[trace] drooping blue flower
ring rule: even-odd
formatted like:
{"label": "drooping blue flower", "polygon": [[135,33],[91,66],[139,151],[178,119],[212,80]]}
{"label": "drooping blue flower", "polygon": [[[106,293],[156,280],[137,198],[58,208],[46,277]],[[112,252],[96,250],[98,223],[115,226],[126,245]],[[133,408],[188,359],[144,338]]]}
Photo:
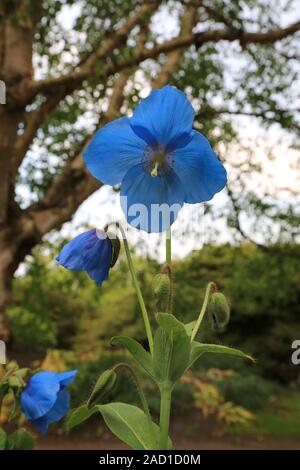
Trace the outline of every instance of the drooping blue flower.
{"label": "drooping blue flower", "polygon": [[[115,185],[121,183],[121,205],[129,223],[148,232],[159,232],[165,230],[174,222],[180,209],[185,202],[193,204],[209,200],[225,186],[227,179],[226,170],[216,156],[206,138],[200,133],[192,129],[194,118],[194,111],[185,94],[170,85],[153,91],[136,108],[131,118],[124,117],[106,125],[97,132],[84,153],[84,160],[90,172],[105,184]],[[163,210],[157,206],[163,205]]]}
{"label": "drooping blue flower", "polygon": [[112,265],[113,250],[111,241],[106,232],[94,229],[85,232],[79,235],[65,245],[56,259],[63,267],[72,270],[86,271],[89,276],[99,285],[105,280],[107,280],[109,275],[109,270]]}
{"label": "drooping blue flower", "polygon": [[21,409],[24,413],[26,418],[31,421],[38,430],[42,433],[46,432],[49,424],[56,422],[63,418],[67,413],[69,409],[69,393],[66,387],[74,381],[77,371],[73,370],[68,372],[58,373],[46,371],[39,372],[31,377],[28,383],[21,393],[20,402]]}

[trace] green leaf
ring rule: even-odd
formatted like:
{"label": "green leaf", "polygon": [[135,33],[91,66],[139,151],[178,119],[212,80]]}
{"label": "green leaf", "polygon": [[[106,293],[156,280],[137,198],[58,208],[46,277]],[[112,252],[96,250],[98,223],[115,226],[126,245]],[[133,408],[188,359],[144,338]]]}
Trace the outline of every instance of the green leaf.
{"label": "green leaf", "polygon": [[8,437],[8,449],[11,450],[30,450],[34,449],[35,444],[35,440],[32,434],[28,432],[25,428],[20,428]]}
{"label": "green leaf", "polygon": [[3,382],[2,384],[1,382],[0,389],[0,406],[1,404],[3,399],[9,390],[9,387],[7,382]]}
{"label": "green leaf", "polygon": [[88,400],[87,406],[88,405],[89,406],[94,403],[98,401],[107,393],[113,388],[115,384],[117,379],[117,374],[112,370],[110,369],[105,371],[101,374],[97,380],[92,392]]}
{"label": "green leaf", "polygon": [[160,326],[157,331],[154,338],[154,345],[153,366],[156,378],[159,383],[166,382],[175,383],[182,375],[189,363],[191,343],[189,337],[186,332],[184,325],[180,322],[171,314],[160,313],[155,317]]}
{"label": "green leaf", "polygon": [[169,380],[169,375],[171,359],[172,356],[173,342],[171,334],[169,333],[161,327],[159,327],[156,332],[154,337],[153,360],[153,366],[155,377],[159,383]]}
{"label": "green leaf", "polygon": [[22,368],[18,370],[17,370],[14,375],[18,377],[20,380],[24,378],[29,372],[29,369],[27,368]]}
{"label": "green leaf", "polygon": [[11,389],[11,395],[13,402],[8,418],[9,422],[13,421],[17,416],[20,411],[19,398],[19,389],[17,389],[17,391],[13,389]]}
{"label": "green leaf", "polygon": [[138,364],[153,378],[153,365],[151,356],[142,346],[142,345],[132,338],[123,336],[116,336],[111,339],[111,344],[118,344],[126,348]]}
{"label": "green leaf", "polygon": [[9,385],[14,388],[19,388],[23,387],[23,384],[21,380],[15,375],[14,375],[10,377],[9,376],[8,381]]}
{"label": "green leaf", "polygon": [[139,408],[135,406],[119,402],[102,405],[96,405],[102,415],[106,424],[113,434],[133,449],[136,450],[153,450],[158,449],[159,431],[159,427],[154,423],[149,421],[144,412]]}
{"label": "green leaf", "polygon": [[225,354],[234,356],[254,361],[252,357],[237,349],[221,345],[212,344],[208,344],[193,342],[192,345],[189,368],[203,353],[210,353]]}
{"label": "green leaf", "polygon": [[174,315],[166,313],[158,313],[155,318],[159,326],[160,326],[167,331],[171,332],[174,328],[175,330],[184,331],[185,325],[179,321]]}
{"label": "green leaf", "polygon": [[66,426],[68,432],[75,427],[79,425],[88,419],[99,410],[95,407],[89,409],[87,405],[83,405],[75,409],[71,410],[67,418]]}
{"label": "green leaf", "polygon": [[4,450],[6,446],[6,434],[4,430],[0,427],[0,450]]}
{"label": "green leaf", "polygon": [[196,323],[195,319],[194,321],[193,321],[189,323],[184,325],[186,331],[189,337],[190,336],[191,336]]}

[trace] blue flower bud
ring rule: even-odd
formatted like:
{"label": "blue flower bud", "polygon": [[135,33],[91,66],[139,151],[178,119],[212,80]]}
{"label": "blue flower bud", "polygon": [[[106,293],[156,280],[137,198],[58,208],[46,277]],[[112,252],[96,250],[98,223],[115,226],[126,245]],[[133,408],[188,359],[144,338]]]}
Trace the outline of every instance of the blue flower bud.
{"label": "blue flower bud", "polygon": [[86,271],[89,276],[99,285],[104,281],[108,279],[110,267],[115,263],[119,253],[119,243],[115,242],[113,243],[108,234],[104,231],[93,229],[79,235],[64,246],[56,260],[65,268],[72,270]]}
{"label": "blue flower bud", "polygon": [[213,326],[214,330],[222,330],[226,325],[229,321],[230,317],[230,307],[228,302],[225,296],[220,292],[214,292],[211,296],[209,301],[208,308],[208,313],[211,319]]}

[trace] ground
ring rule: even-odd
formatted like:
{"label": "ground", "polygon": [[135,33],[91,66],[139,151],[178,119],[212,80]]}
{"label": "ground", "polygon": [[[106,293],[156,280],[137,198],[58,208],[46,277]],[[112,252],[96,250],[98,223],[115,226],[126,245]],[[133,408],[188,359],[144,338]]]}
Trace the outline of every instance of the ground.
{"label": "ground", "polygon": [[[239,441],[228,438],[220,437],[205,439],[201,438],[197,439],[179,438],[174,437],[174,448],[177,450],[237,450],[244,450],[248,449],[253,450],[263,450],[267,449],[274,450],[300,450],[300,440],[294,439],[271,438],[269,437],[258,440],[250,439]],[[59,436],[47,436],[39,438],[37,444],[37,450],[120,450],[128,448],[108,433],[105,433],[102,437],[98,438],[75,437]]]}

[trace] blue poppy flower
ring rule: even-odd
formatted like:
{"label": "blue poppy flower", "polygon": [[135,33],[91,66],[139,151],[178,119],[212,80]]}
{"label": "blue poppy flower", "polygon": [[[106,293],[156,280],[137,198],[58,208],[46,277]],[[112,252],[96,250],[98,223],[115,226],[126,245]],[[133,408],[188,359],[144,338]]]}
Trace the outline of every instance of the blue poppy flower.
{"label": "blue poppy flower", "polygon": [[67,413],[69,409],[69,393],[66,387],[74,381],[77,371],[74,370],[62,373],[58,373],[46,371],[40,372],[32,376],[21,394],[20,402],[21,408],[28,420],[32,421],[35,427],[42,433],[46,432],[49,424],[56,422],[63,418]]}
{"label": "blue poppy flower", "polygon": [[[227,179],[226,170],[216,156],[206,138],[200,133],[192,129],[194,118],[194,110],[184,93],[169,85],[153,91],[136,108],[131,118],[124,117],[106,125],[97,132],[84,153],[84,160],[90,172],[105,184],[115,185],[121,183],[121,205],[129,223],[148,232],[159,232],[165,230],[174,222],[180,209],[185,202],[193,204],[209,200],[225,186]],[[161,204],[164,210],[159,209]],[[139,217],[135,216],[139,212]]]}
{"label": "blue poppy flower", "polygon": [[107,280],[109,275],[109,270],[113,263],[113,251],[112,242],[106,232],[94,229],[85,232],[79,235],[65,245],[56,259],[62,266],[68,269],[86,271],[89,276],[99,285],[105,280]]}

